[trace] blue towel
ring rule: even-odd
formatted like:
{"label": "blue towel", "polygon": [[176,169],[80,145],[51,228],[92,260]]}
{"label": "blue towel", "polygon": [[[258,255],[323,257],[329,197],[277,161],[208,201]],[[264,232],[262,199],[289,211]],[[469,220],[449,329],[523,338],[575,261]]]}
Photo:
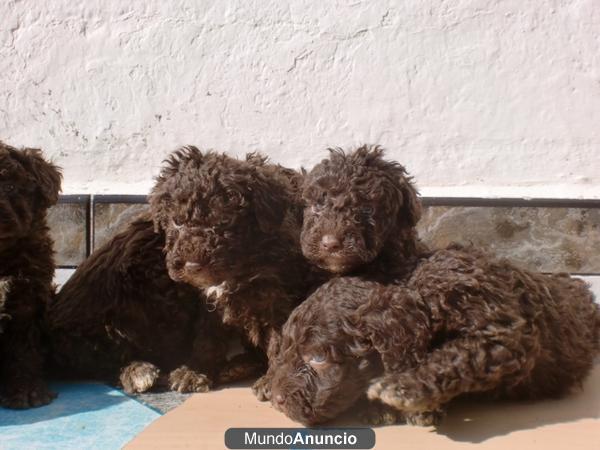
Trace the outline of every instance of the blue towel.
{"label": "blue towel", "polygon": [[57,383],[51,385],[51,389],[60,395],[50,405],[26,410],[12,410],[0,408],[0,450],[55,449],[65,450],[74,449],[100,449],[105,450],[120,449],[154,420],[160,417],[160,413],[125,395],[121,392],[105,385],[92,383]]}

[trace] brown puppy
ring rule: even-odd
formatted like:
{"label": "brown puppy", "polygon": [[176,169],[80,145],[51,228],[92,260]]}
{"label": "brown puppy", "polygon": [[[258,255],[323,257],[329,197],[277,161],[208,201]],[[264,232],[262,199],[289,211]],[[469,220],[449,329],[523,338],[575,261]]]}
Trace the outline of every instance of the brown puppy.
{"label": "brown puppy", "polygon": [[374,402],[376,415],[371,409],[367,417],[375,423],[404,419],[414,424],[429,425],[438,421],[447,403],[461,394],[482,393],[496,397],[531,399],[560,396],[577,387],[588,373],[600,348],[600,310],[586,284],[565,274],[545,275],[522,270],[505,261],[496,261],[475,250],[452,246],[424,258],[404,285],[385,285],[358,278],[337,278],[324,285],[295,310],[284,327],[279,354],[273,360],[272,403],[293,419],[311,425],[331,420],[365,394]]}
{"label": "brown puppy", "polygon": [[303,187],[303,199],[306,205],[301,240],[303,254],[315,265],[334,274],[364,274],[379,279],[401,278],[414,263],[416,256],[424,247],[418,242],[415,227],[421,215],[421,204],[416,191],[404,167],[397,163],[383,159],[383,150],[379,147],[366,145],[346,154],[342,149],[330,149],[330,156],[314,167],[306,176]]}
{"label": "brown puppy", "polygon": [[43,354],[41,347],[40,330],[44,308],[50,297],[52,290],[51,284],[55,266],[53,256],[52,242],[46,220],[47,209],[57,202],[61,181],[61,176],[58,168],[44,160],[40,150],[30,148],[19,150],[0,142],[0,392],[2,405],[11,408],[25,408],[44,405],[50,402],[54,396],[47,388],[42,378]]}
{"label": "brown puppy", "polygon": [[[89,377],[115,382],[119,379],[126,392],[144,392],[159,384],[167,384],[170,389],[182,392],[202,392],[209,388],[226,363],[227,344],[230,334],[215,316],[207,312],[204,296],[191,286],[171,280],[166,269],[163,251],[165,241],[163,232],[155,232],[152,220],[144,215],[131,223],[128,228],[95,251],[76,271],[63,287],[48,309],[47,321],[52,343],[54,368],[60,376]],[[161,379],[161,374],[168,375],[168,379]]]}
{"label": "brown puppy", "polygon": [[[164,231],[166,238],[165,252],[167,268],[172,279],[193,285],[205,292],[209,303],[223,322],[244,334],[250,346],[260,350],[262,355],[272,352],[277,345],[281,327],[294,307],[306,297],[313,283],[309,265],[302,256],[299,242],[302,209],[299,196],[300,174],[266,162],[266,158],[252,154],[242,161],[214,152],[201,153],[196,147],[187,147],[176,152],[168,159],[150,196],[150,203],[157,229]],[[269,396],[269,384],[268,377],[259,380],[255,386],[256,395],[263,400]]]}

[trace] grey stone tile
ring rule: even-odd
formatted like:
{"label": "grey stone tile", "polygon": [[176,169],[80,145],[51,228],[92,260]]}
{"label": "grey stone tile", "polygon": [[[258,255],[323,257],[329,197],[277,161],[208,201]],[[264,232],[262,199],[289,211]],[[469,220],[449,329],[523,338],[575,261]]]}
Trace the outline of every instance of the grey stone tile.
{"label": "grey stone tile", "polygon": [[109,240],[116,234],[123,230],[132,220],[149,209],[148,204],[138,203],[94,203],[94,248],[97,248]]}
{"label": "grey stone tile", "polygon": [[50,209],[47,216],[52,238],[54,239],[55,258],[58,265],[74,266],[82,262],[86,256],[86,212],[87,204],[83,203],[63,203],[54,206]]}
{"label": "grey stone tile", "polygon": [[551,272],[563,271],[581,273],[600,273],[600,209],[533,207],[458,207],[430,206],[425,209],[422,219],[418,227],[421,238],[432,247],[443,247],[452,242],[471,243],[489,250],[501,257],[506,257],[530,269]]}
{"label": "grey stone tile", "polygon": [[189,398],[193,394],[186,394],[170,391],[163,392],[150,392],[134,394],[133,395],[137,400],[159,411],[164,414],[179,406]]}

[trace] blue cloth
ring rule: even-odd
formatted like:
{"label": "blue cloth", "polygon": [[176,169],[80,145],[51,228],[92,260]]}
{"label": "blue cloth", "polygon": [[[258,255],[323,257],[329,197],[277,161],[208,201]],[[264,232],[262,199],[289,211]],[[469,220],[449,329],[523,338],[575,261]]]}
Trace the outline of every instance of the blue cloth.
{"label": "blue cloth", "polygon": [[105,450],[120,449],[154,420],[160,417],[160,413],[108,386],[94,383],[57,383],[51,385],[51,389],[60,395],[50,404],[43,407],[24,410],[12,410],[0,408],[0,450],[55,449],[65,450],[74,449],[100,449]]}

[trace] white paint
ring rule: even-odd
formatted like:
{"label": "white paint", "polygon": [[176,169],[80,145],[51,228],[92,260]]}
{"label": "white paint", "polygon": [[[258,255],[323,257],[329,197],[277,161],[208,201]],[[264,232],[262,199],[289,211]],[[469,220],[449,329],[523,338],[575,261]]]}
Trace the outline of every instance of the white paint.
{"label": "white paint", "polygon": [[14,145],[41,146],[65,171],[65,193],[146,193],[164,157],[178,145],[190,144],[227,150],[238,155],[250,150],[263,150],[276,161],[293,167],[313,165],[325,155],[325,146],[347,146],[363,142],[381,143],[416,176],[423,194],[600,198],[600,3],[596,0],[480,0],[336,1],[309,0],[217,1],[106,0],[102,2],[63,0],[7,0],[0,2],[0,138]]}

